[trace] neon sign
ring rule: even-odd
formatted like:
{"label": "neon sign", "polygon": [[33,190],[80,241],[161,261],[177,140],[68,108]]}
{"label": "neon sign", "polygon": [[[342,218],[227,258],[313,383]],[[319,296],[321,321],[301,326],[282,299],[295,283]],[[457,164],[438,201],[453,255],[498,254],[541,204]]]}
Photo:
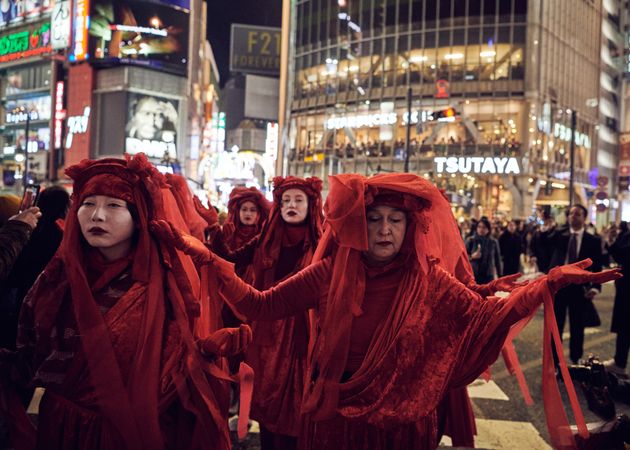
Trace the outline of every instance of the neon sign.
{"label": "neon sign", "polygon": [[62,144],[62,139],[63,121],[66,115],[66,111],[63,107],[63,103],[64,91],[65,86],[63,81],[59,81],[56,83],[55,96],[55,111],[54,128],[55,148],[61,148]]}
{"label": "neon sign", "polygon": [[452,174],[457,173],[479,173],[483,174],[487,173],[494,174],[520,174],[520,168],[517,159],[512,157],[437,157],[433,159],[436,165],[436,171],[439,173],[447,172]]}
{"label": "neon sign", "polygon": [[89,0],[76,0],[74,13],[75,21],[73,35],[72,55],[70,55],[70,61],[80,61],[88,58],[87,50],[88,38],[89,16]]}
{"label": "neon sign", "polygon": [[38,27],[20,31],[0,36],[0,62],[5,62],[25,58],[50,52],[51,48],[50,23],[45,23]]}

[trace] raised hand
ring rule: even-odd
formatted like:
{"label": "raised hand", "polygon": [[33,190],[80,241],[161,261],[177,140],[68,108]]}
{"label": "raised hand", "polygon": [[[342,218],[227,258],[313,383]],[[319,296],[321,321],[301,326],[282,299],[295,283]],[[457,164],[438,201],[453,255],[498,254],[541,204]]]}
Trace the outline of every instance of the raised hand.
{"label": "raised hand", "polygon": [[527,285],[528,281],[523,282],[519,283],[516,281],[522,276],[523,275],[520,273],[509,275],[494,280],[487,284],[488,287],[493,293],[499,291],[510,292],[515,289],[519,287]]}
{"label": "raised hand", "polygon": [[243,352],[252,341],[252,330],[248,325],[243,324],[238,328],[225,328],[217,330],[213,334],[206,338],[198,341],[199,348],[202,354],[213,357],[226,357],[235,355]]}
{"label": "raised hand", "polygon": [[218,215],[215,209],[211,205],[209,209],[203,205],[198,197],[194,195],[193,201],[195,208],[198,214],[205,220],[209,227],[214,227],[212,226],[218,225]]}
{"label": "raised hand", "polygon": [[211,262],[214,257],[213,253],[200,241],[194,237],[182,232],[171,223],[164,220],[159,220],[150,222],[150,230],[162,241],[173,245],[178,249],[187,254],[198,264],[206,264]]}
{"label": "raised hand", "polygon": [[618,279],[622,277],[620,269],[613,269],[595,273],[586,270],[592,263],[592,259],[586,259],[575,263],[552,268],[547,277],[550,290],[554,293],[571,284],[579,284],[590,283],[599,284]]}

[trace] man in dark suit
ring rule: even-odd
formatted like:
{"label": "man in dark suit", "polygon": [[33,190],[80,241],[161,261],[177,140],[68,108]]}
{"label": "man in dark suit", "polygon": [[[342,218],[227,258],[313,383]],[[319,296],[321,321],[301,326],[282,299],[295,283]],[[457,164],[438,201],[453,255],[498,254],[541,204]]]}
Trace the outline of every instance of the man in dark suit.
{"label": "man in dark suit", "polygon": [[[588,258],[592,259],[593,263],[588,270],[598,273],[602,268],[602,247],[600,238],[586,232],[585,224],[587,213],[586,207],[579,205],[575,205],[570,208],[568,216],[568,228],[564,227],[556,229],[548,235],[547,242],[552,250],[550,268],[579,261]],[[570,357],[574,364],[582,357],[584,337],[584,320],[587,299],[592,300],[601,290],[601,285],[588,284],[584,285],[572,285],[557,292],[554,303],[554,307],[558,328],[561,335],[565,324],[567,308],[569,313],[570,339]]]}

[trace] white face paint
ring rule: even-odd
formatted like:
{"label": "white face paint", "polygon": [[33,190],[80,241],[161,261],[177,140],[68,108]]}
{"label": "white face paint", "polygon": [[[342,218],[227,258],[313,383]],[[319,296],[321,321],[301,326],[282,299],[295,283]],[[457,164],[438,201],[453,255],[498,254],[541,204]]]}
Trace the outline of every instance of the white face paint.
{"label": "white face paint", "polygon": [[308,212],[308,197],[301,189],[291,188],[293,189],[288,189],[282,194],[281,216],[286,223],[293,224],[300,224],[306,219]]}
{"label": "white face paint", "polygon": [[126,201],[113,197],[101,195],[93,195],[85,198],[78,210],[77,215],[82,234],[90,246],[97,248],[110,261],[126,256],[131,248],[135,225]]}
{"label": "white face paint", "polygon": [[255,203],[251,201],[246,201],[241,204],[239,211],[239,217],[240,221],[243,225],[250,226],[255,225],[258,218],[258,209]]}

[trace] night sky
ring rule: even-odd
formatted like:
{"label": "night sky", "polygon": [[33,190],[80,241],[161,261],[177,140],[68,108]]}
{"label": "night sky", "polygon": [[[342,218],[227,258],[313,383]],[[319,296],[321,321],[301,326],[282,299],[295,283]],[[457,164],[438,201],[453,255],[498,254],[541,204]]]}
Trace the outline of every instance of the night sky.
{"label": "night sky", "polygon": [[206,0],[208,7],[207,37],[211,44],[220,73],[222,85],[227,80],[229,73],[229,59],[230,29],[231,23],[239,23],[272,26],[281,26],[281,18],[282,0]]}

